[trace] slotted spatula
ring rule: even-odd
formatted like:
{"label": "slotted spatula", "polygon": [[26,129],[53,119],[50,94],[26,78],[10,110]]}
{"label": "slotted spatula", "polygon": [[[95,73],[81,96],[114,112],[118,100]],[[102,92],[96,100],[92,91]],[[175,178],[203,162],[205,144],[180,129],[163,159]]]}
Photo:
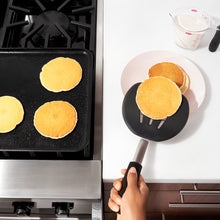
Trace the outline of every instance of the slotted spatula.
{"label": "slotted spatula", "polygon": [[[138,87],[141,83],[137,83],[130,88],[126,94],[123,101],[122,110],[123,117],[126,124],[131,131],[135,134],[145,139],[156,141],[162,141],[167,140],[175,136],[182,130],[186,123],[188,119],[189,113],[189,105],[187,99],[182,94],[182,102],[179,108],[175,114],[163,120],[154,120],[144,115],[142,117],[140,111],[136,103],[136,95]],[[140,119],[141,116],[141,121]]]}
{"label": "slotted spatula", "polygon": [[[126,124],[131,131],[138,136],[143,138],[154,141],[162,141],[167,140],[175,136],[182,130],[186,123],[188,119],[189,113],[189,105],[187,100],[182,94],[182,102],[179,108],[175,114],[162,120],[153,120],[146,116],[141,114],[139,109],[136,103],[136,95],[138,87],[141,83],[137,83],[130,88],[126,94],[123,101],[122,110],[123,117]],[[131,167],[135,167],[137,171],[138,179],[141,171],[142,166],[138,163],[130,162],[125,175],[122,182],[122,188],[118,195],[123,196],[127,186],[127,176],[128,172]],[[146,150],[147,142],[142,141],[140,145]]]}

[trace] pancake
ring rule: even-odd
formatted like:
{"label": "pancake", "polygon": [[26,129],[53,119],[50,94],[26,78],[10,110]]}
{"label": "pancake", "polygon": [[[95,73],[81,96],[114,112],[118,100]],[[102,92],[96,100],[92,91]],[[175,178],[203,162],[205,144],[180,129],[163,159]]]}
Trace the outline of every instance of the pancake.
{"label": "pancake", "polygon": [[178,109],[182,101],[182,95],[180,90],[176,84],[172,81],[170,79],[163,77],[159,76],[157,77],[152,77],[148,79],[141,83],[137,90],[136,101],[138,107],[143,114],[153,119],[160,120],[158,119],[163,119],[174,114]]}
{"label": "pancake", "polygon": [[75,127],[77,123],[77,112],[75,108],[69,103],[65,101],[51,101],[53,102],[48,102],[40,106],[36,111],[34,117],[34,125],[37,130],[41,135],[54,139],[62,138],[72,132]]}
{"label": "pancake", "polygon": [[6,133],[12,131],[18,124],[22,122],[24,115],[24,111],[23,107],[21,103],[17,98],[10,96],[1,96],[0,99],[0,133]]}
{"label": "pancake", "polygon": [[163,63],[158,63],[152,66],[149,70],[148,75],[149,77],[162,76],[168,78],[177,84],[179,88],[184,84],[185,79],[185,75],[183,70],[177,65],[173,63],[169,62],[161,62]]}
{"label": "pancake", "polygon": [[82,69],[79,63],[75,60],[70,58],[59,57],[50,61],[43,66],[40,75],[40,79],[41,83],[46,89],[50,91],[55,92],[67,91],[72,89],[76,86],[78,85],[81,80],[82,76]]}
{"label": "pancake", "polygon": [[184,94],[187,90],[189,87],[189,79],[188,75],[184,72],[185,78],[184,83],[180,88],[182,94]]}

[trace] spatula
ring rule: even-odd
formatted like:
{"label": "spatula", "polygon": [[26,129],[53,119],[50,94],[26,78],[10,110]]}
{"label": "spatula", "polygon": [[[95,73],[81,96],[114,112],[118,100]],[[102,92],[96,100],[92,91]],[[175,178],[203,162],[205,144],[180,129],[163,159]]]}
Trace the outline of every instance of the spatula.
{"label": "spatula", "polygon": [[133,161],[129,163],[124,177],[122,181],[122,187],[120,191],[119,190],[119,195],[122,197],[127,187],[127,176],[130,168],[135,166],[138,176],[137,181],[140,174],[142,168],[141,163],[145,153],[148,143],[146,139],[156,141],[162,141],[167,140],[173,137],[179,133],[183,128],[188,120],[189,112],[189,105],[187,100],[182,94],[182,102],[179,108],[175,114],[163,120],[154,120],[140,113],[140,111],[136,103],[136,95],[138,87],[141,83],[137,83],[130,88],[126,94],[123,101],[122,110],[123,117],[126,124],[131,131],[135,134],[143,138],[140,141]]}
{"label": "spatula", "polygon": [[[163,120],[154,120],[144,115],[140,116],[140,111],[136,103],[136,95],[138,87],[141,83],[137,83],[130,88],[126,94],[123,101],[122,108],[122,112],[124,120],[129,129],[135,134],[142,138],[154,141],[162,141],[167,140],[175,136],[182,130],[186,123],[188,119],[189,113],[189,105],[187,99],[182,94],[182,102],[179,108],[175,114]],[[140,118],[141,117],[141,121]]]}

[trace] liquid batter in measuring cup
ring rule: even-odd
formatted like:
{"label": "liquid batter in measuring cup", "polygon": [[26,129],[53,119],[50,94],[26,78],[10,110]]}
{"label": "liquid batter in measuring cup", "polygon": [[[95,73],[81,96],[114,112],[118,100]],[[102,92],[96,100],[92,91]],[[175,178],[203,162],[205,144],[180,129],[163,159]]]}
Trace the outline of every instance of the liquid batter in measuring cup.
{"label": "liquid batter in measuring cup", "polygon": [[203,12],[197,9],[179,9],[174,13],[170,13],[174,23],[174,27],[176,38],[176,44],[181,47],[193,50],[197,48],[201,40],[201,39],[205,33],[209,28],[211,23],[211,20],[209,16],[208,16]]}

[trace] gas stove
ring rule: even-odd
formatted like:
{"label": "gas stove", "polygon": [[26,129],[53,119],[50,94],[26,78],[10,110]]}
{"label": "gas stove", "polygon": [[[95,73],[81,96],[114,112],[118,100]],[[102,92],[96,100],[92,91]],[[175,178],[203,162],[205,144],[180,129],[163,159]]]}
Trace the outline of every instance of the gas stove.
{"label": "gas stove", "polygon": [[[79,219],[102,219],[101,209],[102,205],[101,188],[102,128],[102,39],[103,1],[94,0],[0,0],[0,95],[12,95],[17,96],[25,102],[26,97],[26,115],[23,125],[18,125],[16,130],[5,135],[0,134],[0,171],[1,175],[0,184],[0,219],[15,219],[25,217],[25,219],[54,219],[58,218]],[[88,110],[79,114],[87,116],[81,122],[87,128],[86,132],[79,125],[76,131],[61,140],[57,141],[42,137],[33,130],[31,118],[28,114],[32,111],[28,106],[33,106],[38,103],[56,98],[65,99],[71,102],[74,98],[80,109]],[[55,95],[44,91],[37,91],[36,76],[38,69],[43,63],[58,56],[75,58],[80,60],[88,76],[76,90],[74,94],[70,92]],[[86,100],[80,94],[80,86],[86,88],[87,94]],[[19,88],[23,82],[28,82],[29,86],[24,89]],[[7,82],[13,78],[13,83],[7,86]],[[17,70],[17,74],[13,72],[13,68]],[[26,66],[25,71],[20,66]],[[4,76],[3,72],[8,72]]]}

